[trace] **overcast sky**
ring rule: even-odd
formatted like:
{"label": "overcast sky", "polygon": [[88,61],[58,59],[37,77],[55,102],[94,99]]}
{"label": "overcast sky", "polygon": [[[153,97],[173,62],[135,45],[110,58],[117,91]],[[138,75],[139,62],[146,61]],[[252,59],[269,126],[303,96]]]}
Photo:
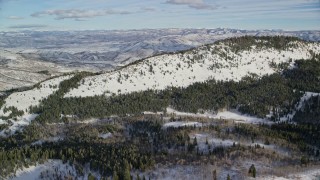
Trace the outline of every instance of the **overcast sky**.
{"label": "overcast sky", "polygon": [[107,30],[112,29],[175,28],[215,28],[260,29],[306,30],[320,30],[320,0],[0,0],[0,31],[39,30]]}

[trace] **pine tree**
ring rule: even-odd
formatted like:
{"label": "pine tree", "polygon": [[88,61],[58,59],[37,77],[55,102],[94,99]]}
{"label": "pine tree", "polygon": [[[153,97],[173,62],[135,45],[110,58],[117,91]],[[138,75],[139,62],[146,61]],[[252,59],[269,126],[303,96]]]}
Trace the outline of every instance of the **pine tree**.
{"label": "pine tree", "polygon": [[197,139],[198,138],[194,137],[193,144],[195,146],[197,146]]}
{"label": "pine tree", "polygon": [[124,166],[123,179],[126,180],[131,180],[130,167],[128,162],[126,161],[124,162]]}
{"label": "pine tree", "polygon": [[215,170],[213,170],[213,180],[217,180],[217,171]]}
{"label": "pine tree", "polygon": [[112,180],[119,180],[119,178],[117,173],[114,169],[113,173]]}
{"label": "pine tree", "polygon": [[255,178],[256,176],[256,169],[253,163],[250,167],[248,172],[251,177]]}
{"label": "pine tree", "polygon": [[303,165],[307,165],[308,161],[308,158],[306,156],[302,156],[300,160],[302,166]]}
{"label": "pine tree", "polygon": [[95,180],[96,179],[90,172],[88,175],[88,180]]}

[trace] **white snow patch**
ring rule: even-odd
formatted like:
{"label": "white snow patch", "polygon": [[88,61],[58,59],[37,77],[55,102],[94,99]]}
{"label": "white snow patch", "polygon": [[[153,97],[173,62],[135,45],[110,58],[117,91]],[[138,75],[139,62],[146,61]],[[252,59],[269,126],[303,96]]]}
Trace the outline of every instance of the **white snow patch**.
{"label": "white snow patch", "polygon": [[144,111],[143,114],[146,115],[161,115],[164,113],[162,112],[156,112]]}
{"label": "white snow patch", "polygon": [[[282,148],[278,146],[272,144],[268,145],[266,145],[260,142],[256,142],[242,141],[231,139],[224,139],[216,137],[213,135],[205,133],[195,133],[197,134],[192,134],[191,133],[190,138],[193,139],[196,137],[197,141],[197,146],[201,152],[208,153],[208,147],[212,147],[210,148],[213,149],[217,147],[230,147],[234,145],[241,145],[250,146],[254,147],[254,146],[258,145],[262,148],[273,150],[284,155],[288,155],[288,152],[286,151]],[[208,144],[206,144],[206,141],[208,141]]]}
{"label": "white snow patch", "polygon": [[89,120],[79,121],[78,122],[78,123],[85,124],[91,124],[95,123],[99,121],[98,119],[87,119]]}
{"label": "white snow patch", "polygon": [[[205,152],[208,150],[208,146],[209,144],[212,148],[219,147],[230,147],[234,144],[232,143],[237,143],[234,141],[229,139],[225,139],[217,138],[209,136],[209,134],[194,134],[189,137],[192,139],[194,139],[196,137],[198,146],[199,150],[203,152],[204,150]],[[206,140],[208,140],[208,145],[206,144]]]}
{"label": "white snow patch", "polygon": [[203,125],[202,124],[198,122],[189,122],[175,121],[177,122],[172,122],[166,123],[162,126],[165,128],[170,127],[179,127],[190,126],[194,126],[198,127]]}
{"label": "white snow patch", "polygon": [[108,132],[110,133],[99,134],[99,137],[105,139],[112,137],[112,133]]}
{"label": "white snow patch", "polygon": [[299,110],[304,108],[305,104],[304,102],[308,100],[313,96],[319,96],[320,94],[320,93],[310,92],[305,92],[305,93],[301,98],[296,108],[298,110]]}
{"label": "white snow patch", "polygon": [[[193,180],[197,179],[208,180],[212,179],[212,174],[211,176],[212,171],[212,167],[209,165],[210,166],[204,165],[199,165],[195,166],[191,165],[178,165],[170,166],[156,165],[155,169],[154,170],[150,170],[143,173],[145,175],[146,179],[150,178],[151,179],[172,180],[173,179],[182,180],[180,179],[187,180]],[[142,177],[142,176],[143,175],[139,176]]]}
{"label": "white snow patch", "polygon": [[308,101],[311,97],[315,96],[319,96],[320,94],[320,93],[310,92],[305,92],[305,94],[301,97],[299,102],[295,105],[295,110],[285,116],[280,118],[280,122],[288,121],[289,120],[293,119],[293,118],[296,113],[296,111],[301,110],[303,110],[305,107],[305,101]]}
{"label": "white snow patch", "polygon": [[89,170],[89,167],[86,166],[84,169],[84,176],[78,175],[76,170],[74,166],[70,166],[69,163],[63,164],[64,163],[60,160],[48,160],[47,162],[26,168],[20,169],[16,172],[16,176],[15,177],[11,177],[10,179],[15,180],[33,180],[40,179],[42,173],[43,178],[41,179],[56,179],[57,177],[52,176],[57,174],[62,176],[60,177],[68,177],[66,176],[72,177],[76,177],[79,179],[87,179],[89,173],[93,174],[96,178],[100,179],[100,174]]}
{"label": "white snow patch", "polygon": [[7,124],[7,122],[1,119],[0,120],[0,125],[3,124]]}
{"label": "white snow patch", "polygon": [[290,174],[285,177],[269,176],[258,177],[257,179],[272,180],[316,180],[320,179],[320,169],[317,169],[313,170],[309,170],[302,172]]}
{"label": "white snow patch", "polygon": [[27,168],[19,169],[16,173],[16,177],[13,177],[12,180],[33,180],[40,179],[41,172],[43,172],[47,170],[52,171],[54,171],[55,168],[59,167],[59,171],[67,171],[68,167],[67,167],[68,165],[67,164],[63,164],[61,160],[49,160],[49,161],[43,164],[35,165],[36,166],[31,166]]}
{"label": "white snow patch", "polygon": [[208,112],[202,113],[204,114],[198,113],[194,113],[182,112],[175,110],[171,108],[167,108],[167,114],[170,114],[178,116],[198,117],[216,119],[220,119],[235,120],[236,123],[242,123],[261,124],[270,124],[274,123],[270,121],[269,120],[255,117],[243,114],[242,114],[236,110],[234,110],[219,112],[216,114],[215,114]]}
{"label": "white snow patch", "polygon": [[1,131],[0,132],[0,136],[4,136],[5,137],[14,134],[15,132],[20,130],[25,126],[29,125],[31,121],[35,119],[38,115],[39,114],[27,114],[21,117],[18,117],[17,121],[10,119],[8,124],[13,124],[8,127],[8,128]]}
{"label": "white snow patch", "polygon": [[43,139],[33,142],[31,145],[41,145],[46,142],[56,142],[61,141],[65,138],[61,137],[51,137]]}
{"label": "white snow patch", "polygon": [[176,110],[169,107],[166,110],[167,114],[178,116],[196,117],[210,118],[214,118],[215,116],[213,114],[206,112],[204,114],[198,113],[182,112]]}
{"label": "white snow patch", "polygon": [[228,119],[235,120],[235,122],[239,123],[243,123],[260,124],[272,124],[273,122],[266,119],[259,118],[242,114],[240,112],[233,110],[234,111],[230,111],[218,112],[218,114],[214,117],[217,118],[224,119]]}

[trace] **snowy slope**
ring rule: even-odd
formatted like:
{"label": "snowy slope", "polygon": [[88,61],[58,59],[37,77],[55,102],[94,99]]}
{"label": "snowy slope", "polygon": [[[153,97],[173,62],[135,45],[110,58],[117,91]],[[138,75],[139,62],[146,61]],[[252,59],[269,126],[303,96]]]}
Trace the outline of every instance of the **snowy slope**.
{"label": "snowy slope", "polygon": [[253,45],[250,50],[246,50],[235,53],[231,47],[222,42],[211,45],[200,47],[189,51],[172,54],[166,54],[153,57],[135,63],[118,70],[112,72],[85,78],[79,87],[70,91],[65,97],[72,97],[79,96],[84,97],[104,94],[108,95],[124,93],[128,93],[136,91],[143,91],[149,89],[164,89],[171,86],[180,87],[185,87],[197,82],[202,82],[211,79],[221,80],[225,81],[232,80],[238,81],[243,77],[250,73],[254,73],[260,76],[274,73],[276,70],[270,66],[271,61],[277,64],[292,60],[301,59],[306,59],[311,57],[310,50],[314,52],[320,52],[320,43],[297,42],[290,42],[295,45],[295,48],[289,48],[281,51],[270,48],[257,48]]}
{"label": "snowy slope", "polygon": [[292,120],[297,111],[301,110],[305,110],[304,109],[306,105],[305,102],[309,100],[311,97],[320,95],[320,93],[310,92],[305,92],[303,96],[301,97],[299,102],[295,105],[295,109],[290,113],[285,116],[280,118],[280,122],[291,120]]}
{"label": "snowy slope", "polygon": [[38,105],[41,100],[47,97],[53,93],[58,90],[59,84],[64,80],[71,78],[74,75],[68,75],[64,76],[57,77],[43,82],[39,86],[27,91],[17,92],[10,94],[5,100],[5,104],[1,107],[0,112],[0,116],[10,116],[11,111],[4,112],[4,108],[7,108],[13,106],[20,110],[24,111],[24,115],[20,117],[16,117],[15,119],[10,119],[5,121],[0,118],[0,124],[9,124],[8,128],[4,129],[5,130],[0,131],[0,136],[6,136],[14,134],[17,131],[30,124],[31,121],[35,119],[39,115],[35,114],[31,114],[28,112],[31,105],[33,106]]}
{"label": "snowy slope", "polygon": [[57,91],[60,83],[61,82],[72,77],[74,75],[68,75],[66,76],[62,76],[45,81],[41,83],[40,82],[40,86],[30,90],[21,92],[17,92],[12,94],[6,98],[6,102],[2,107],[0,110],[0,116],[4,116],[9,115],[7,114],[11,112],[4,113],[3,110],[6,107],[15,106],[18,110],[22,110],[26,112],[28,111],[26,111],[31,105],[34,106],[38,105],[41,100],[47,97],[56,91]]}
{"label": "snowy slope", "polygon": [[307,170],[300,172],[290,174],[285,177],[271,176],[266,176],[258,177],[258,179],[271,180],[318,180],[320,177],[320,169],[310,169],[312,170]]}
{"label": "snowy slope", "polygon": [[[9,124],[9,126],[5,129],[1,131],[0,132],[0,136],[4,137],[9,136],[15,133],[15,132],[20,130],[25,126],[29,125],[33,119],[34,120],[38,115],[39,114],[26,114],[22,116],[17,118],[16,120],[10,119],[7,121],[3,121],[3,124]],[[1,122],[1,118],[0,120]]]}
{"label": "snowy slope", "polygon": [[305,107],[306,106],[305,101],[308,101],[311,97],[315,96],[319,96],[320,94],[320,93],[310,92],[305,92],[305,93],[301,98],[296,107],[296,110],[303,110]]}
{"label": "snowy slope", "polygon": [[58,179],[62,177],[66,178],[68,177],[72,179],[87,179],[89,173],[93,174],[93,175],[99,179],[100,175],[100,174],[90,171],[88,167],[84,167],[84,175],[82,175],[78,174],[76,169],[74,165],[70,167],[69,163],[65,163],[65,164],[60,160],[48,160],[47,162],[26,168],[20,169],[15,173],[15,177],[13,174],[11,178],[9,179],[18,180],[26,180],[47,179]]}

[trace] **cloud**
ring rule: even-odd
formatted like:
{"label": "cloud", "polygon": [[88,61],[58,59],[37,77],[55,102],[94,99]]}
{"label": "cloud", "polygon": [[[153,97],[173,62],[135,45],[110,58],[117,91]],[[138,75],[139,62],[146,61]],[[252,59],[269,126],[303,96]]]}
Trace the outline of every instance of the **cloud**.
{"label": "cloud", "polygon": [[18,16],[10,16],[6,18],[8,19],[15,20],[20,20],[25,18]]}
{"label": "cloud", "polygon": [[30,24],[28,25],[18,25],[10,26],[7,28],[14,29],[23,29],[38,28],[42,28],[47,27],[47,25],[35,24]]}
{"label": "cloud", "polygon": [[51,16],[56,16],[55,20],[56,18],[57,20],[68,19],[73,19],[77,20],[81,19],[92,18],[100,16],[112,15],[116,14],[121,15],[130,14],[133,12],[125,11],[105,10],[87,10],[73,9],[69,9],[67,10],[49,10],[38,12],[31,14],[32,17],[40,17],[48,15]]}
{"label": "cloud", "polygon": [[203,0],[168,0],[165,2],[169,4],[182,5],[187,5],[191,8],[198,9],[215,9],[217,8],[213,6],[203,2]]}

